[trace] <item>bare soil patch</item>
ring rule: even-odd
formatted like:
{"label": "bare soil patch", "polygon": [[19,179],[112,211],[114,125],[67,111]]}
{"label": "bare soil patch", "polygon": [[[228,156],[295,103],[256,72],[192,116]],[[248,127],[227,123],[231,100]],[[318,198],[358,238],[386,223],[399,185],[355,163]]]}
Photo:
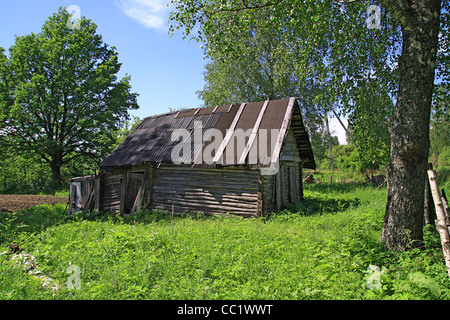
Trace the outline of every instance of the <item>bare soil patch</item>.
{"label": "bare soil patch", "polygon": [[46,204],[50,204],[67,203],[68,200],[67,197],[50,196],[28,195],[0,195],[0,212],[16,212],[38,205]]}

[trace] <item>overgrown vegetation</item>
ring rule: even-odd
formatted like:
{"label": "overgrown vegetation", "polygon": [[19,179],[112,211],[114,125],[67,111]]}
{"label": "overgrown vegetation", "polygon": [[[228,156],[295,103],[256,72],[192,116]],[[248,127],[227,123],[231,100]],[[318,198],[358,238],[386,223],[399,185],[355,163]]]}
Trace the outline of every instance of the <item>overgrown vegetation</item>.
{"label": "overgrown vegetation", "polygon": [[[376,190],[366,185],[353,183],[349,184],[321,184],[305,186],[306,201],[260,219],[243,219],[194,215],[171,218],[169,213],[143,211],[126,218],[95,213],[65,217],[65,205],[40,206],[15,214],[0,213],[1,245],[4,252],[9,243],[16,242],[28,252],[36,256],[40,270],[60,283],[60,291],[42,290],[38,280],[15,267],[6,254],[0,257],[0,299],[416,299],[448,299],[450,294],[449,281],[443,260],[438,233],[429,226],[425,231],[425,243],[421,248],[399,253],[387,252],[379,242],[384,212],[386,189]],[[70,264],[80,267],[81,289],[69,289],[66,285],[71,273],[66,273]],[[380,267],[380,289],[373,288],[375,274],[372,266]]]}

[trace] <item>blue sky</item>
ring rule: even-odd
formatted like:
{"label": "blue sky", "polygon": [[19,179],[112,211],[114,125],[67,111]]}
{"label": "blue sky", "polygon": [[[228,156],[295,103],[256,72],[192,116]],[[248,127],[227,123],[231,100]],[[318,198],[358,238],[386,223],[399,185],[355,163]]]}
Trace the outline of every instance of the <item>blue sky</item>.
{"label": "blue sky", "polygon": [[200,45],[194,41],[183,40],[180,33],[170,37],[168,33],[168,20],[169,10],[166,5],[168,0],[43,0],[36,1],[24,0],[15,1],[2,1],[0,13],[0,46],[7,50],[14,43],[15,35],[23,35],[40,32],[42,26],[47,18],[57,11],[60,6],[67,7],[74,5],[79,7],[82,15],[96,23],[105,43],[117,47],[122,68],[120,76],[127,74],[132,76],[132,90],[140,94],[138,101],[141,109],[131,113],[141,118],[160,113],[168,112],[170,108],[194,108],[202,105],[195,92],[203,88],[203,71],[205,63]]}
{"label": "blue sky", "polygon": [[[131,113],[141,119],[148,116],[168,112],[170,108],[193,108],[202,106],[202,101],[197,98],[196,91],[204,88],[203,71],[206,63],[200,44],[193,41],[183,40],[180,32],[172,37],[168,35],[169,0],[20,0],[14,1],[2,1],[0,12],[0,46],[8,50],[10,46],[14,44],[15,35],[26,35],[32,32],[39,33],[45,20],[61,7],[78,6],[82,15],[96,23],[98,27],[97,32],[102,35],[104,42],[111,46],[117,47],[119,54],[119,60],[122,64],[121,77],[127,74],[131,75],[132,90],[140,95],[138,99],[140,109]],[[330,125],[332,132],[338,136],[341,143],[345,143],[345,134],[335,118],[331,118]]]}

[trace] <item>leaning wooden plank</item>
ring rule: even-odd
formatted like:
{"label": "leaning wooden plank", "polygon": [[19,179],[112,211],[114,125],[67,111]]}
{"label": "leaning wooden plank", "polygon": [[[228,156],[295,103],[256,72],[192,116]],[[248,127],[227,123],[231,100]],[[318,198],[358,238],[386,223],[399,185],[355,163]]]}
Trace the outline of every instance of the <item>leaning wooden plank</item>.
{"label": "leaning wooden plank", "polygon": [[439,189],[438,187],[434,170],[428,170],[428,175],[430,183],[430,187],[435,205],[437,218],[436,223],[436,228],[438,229],[441,239],[442,247],[449,278],[450,278],[450,237],[447,226],[446,222],[444,209],[441,198],[439,194]]}
{"label": "leaning wooden plank", "polygon": [[137,195],[132,207],[130,215],[131,213],[132,215],[135,211],[139,210],[142,205],[143,197],[145,190],[145,180],[140,187],[138,191]]}
{"label": "leaning wooden plank", "polygon": [[219,161],[222,157],[224,151],[230,140],[233,136],[234,132],[234,130],[241,115],[246,105],[246,103],[242,103],[240,107],[229,129],[228,129],[224,139],[218,149],[213,159],[213,163],[219,163]]}
{"label": "leaning wooden plank", "polygon": [[272,154],[272,158],[271,162],[274,164],[278,162],[281,150],[282,145],[289,125],[292,112],[296,99],[295,97],[294,97],[290,99],[281,128],[278,137],[277,141]]}
{"label": "leaning wooden plank", "polygon": [[259,114],[248,142],[238,162],[238,164],[245,164],[245,160],[251,148],[252,147],[257,136],[258,131],[269,102],[269,100],[266,100]]}

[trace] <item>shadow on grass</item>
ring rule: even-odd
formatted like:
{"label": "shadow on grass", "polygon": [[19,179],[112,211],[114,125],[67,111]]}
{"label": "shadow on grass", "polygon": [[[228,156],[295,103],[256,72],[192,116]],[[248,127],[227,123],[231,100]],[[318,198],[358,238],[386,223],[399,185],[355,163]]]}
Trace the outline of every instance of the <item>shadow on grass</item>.
{"label": "shadow on grass", "polygon": [[350,199],[338,199],[321,196],[320,197],[310,196],[299,202],[288,205],[285,211],[303,216],[321,215],[324,213],[332,213],[344,211],[350,208],[355,208],[359,206],[361,202],[358,198]]}
{"label": "shadow on grass", "polygon": [[331,184],[327,183],[313,184],[304,184],[304,189],[309,191],[313,191],[325,194],[330,193],[350,193],[363,190],[367,188],[372,189],[376,189],[370,184],[366,182],[362,182],[358,183],[337,183]]}

